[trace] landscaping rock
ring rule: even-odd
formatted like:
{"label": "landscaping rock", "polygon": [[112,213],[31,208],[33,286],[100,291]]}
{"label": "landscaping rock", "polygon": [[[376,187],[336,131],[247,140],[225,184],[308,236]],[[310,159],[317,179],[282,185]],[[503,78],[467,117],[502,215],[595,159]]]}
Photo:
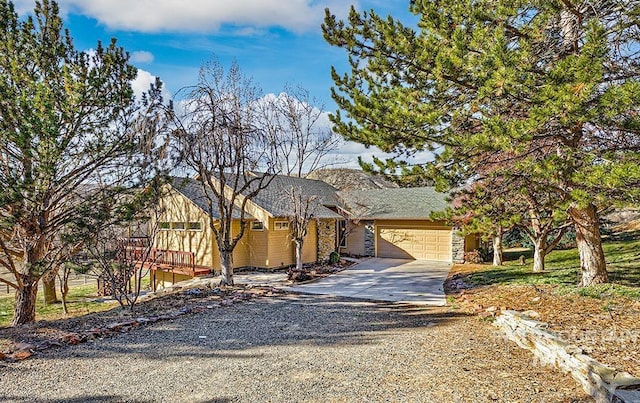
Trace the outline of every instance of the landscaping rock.
{"label": "landscaping rock", "polygon": [[[631,402],[640,401],[640,391],[633,394],[626,393],[624,398],[615,393],[618,388],[627,389],[631,387],[640,389],[640,380],[625,372],[601,364],[582,352],[582,350],[567,343],[556,335],[546,330],[547,324],[530,319],[530,316],[514,311],[503,311],[496,319],[494,324],[505,332],[508,338],[520,346],[533,352],[542,364],[551,365],[569,374],[580,383],[584,390],[599,402],[606,402],[616,400],[622,402]],[[633,400],[628,400],[631,395]]]}

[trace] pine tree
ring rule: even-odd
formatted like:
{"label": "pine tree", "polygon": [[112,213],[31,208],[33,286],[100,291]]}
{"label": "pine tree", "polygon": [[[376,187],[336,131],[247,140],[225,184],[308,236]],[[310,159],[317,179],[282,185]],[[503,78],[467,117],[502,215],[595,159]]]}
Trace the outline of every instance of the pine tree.
{"label": "pine tree", "polygon": [[113,41],[106,48],[99,43],[93,53],[75,51],[69,32],[64,30],[57,3],[47,0],[36,3],[33,17],[20,18],[9,0],[0,0],[0,189],[0,265],[15,276],[13,281],[4,278],[0,280],[16,289],[16,304],[12,325],[34,321],[38,281],[56,269],[82,247],[87,221],[100,225],[112,221],[119,211],[126,215],[125,200],[133,200],[134,196],[125,197],[151,174],[154,159],[150,152],[157,146],[151,121],[155,121],[153,108],[159,100],[159,91],[145,99],[146,111],[134,99],[131,82],[136,76],[136,69],[128,63],[128,54]]}
{"label": "pine tree", "polygon": [[341,76],[334,68],[332,75],[336,86],[331,94],[341,110],[332,117],[337,131],[347,138],[401,154],[422,150],[437,150],[436,160],[424,166],[440,187],[468,184],[487,163],[495,164],[494,176],[507,180],[517,176],[558,192],[575,227],[582,274],[582,286],[608,281],[599,228],[598,209],[636,197],[640,188],[640,118],[637,112],[640,101],[640,66],[637,53],[640,48],[637,26],[640,8],[635,1],[517,0],[464,0],[442,1],[416,0],[411,2],[411,10],[420,18],[417,29],[408,28],[391,17],[384,19],[373,12],[359,13],[352,9],[347,21],[338,21],[328,9],[323,26],[325,38],[330,44],[344,48],[349,55],[351,71]]}

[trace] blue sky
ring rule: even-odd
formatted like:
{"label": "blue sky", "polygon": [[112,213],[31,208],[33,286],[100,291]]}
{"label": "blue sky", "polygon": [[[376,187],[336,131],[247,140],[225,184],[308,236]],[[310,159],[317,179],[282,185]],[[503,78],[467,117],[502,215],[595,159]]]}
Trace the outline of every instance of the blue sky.
{"label": "blue sky", "polygon": [[[337,16],[346,16],[351,3],[359,10],[373,9],[384,16],[390,14],[407,22],[414,19],[408,11],[409,0],[361,0],[352,2],[340,0],[89,0],[58,0],[67,25],[79,50],[94,49],[98,40],[108,42],[114,36],[119,44],[132,54],[132,62],[141,70],[138,85],[145,88],[154,76],[160,76],[170,94],[175,94],[180,88],[196,83],[200,65],[214,56],[227,67],[235,58],[245,74],[253,78],[266,93],[280,93],[286,84],[300,85],[308,90],[330,113],[336,109],[330,97],[331,80],[330,69],[332,65],[345,72],[347,68],[347,56],[344,50],[330,47],[322,37],[320,25],[324,16],[324,8],[329,7]],[[348,157],[346,165],[355,166],[356,155],[363,155],[367,161],[375,150],[366,150],[360,145],[348,144],[340,151]],[[21,14],[33,9],[34,0],[14,0],[17,9]]]}

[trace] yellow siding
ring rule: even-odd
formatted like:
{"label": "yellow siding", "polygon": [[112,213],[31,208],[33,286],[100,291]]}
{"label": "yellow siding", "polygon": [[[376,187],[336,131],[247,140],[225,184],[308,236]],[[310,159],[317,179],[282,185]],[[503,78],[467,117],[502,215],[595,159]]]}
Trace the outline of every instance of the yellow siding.
{"label": "yellow siding", "polygon": [[[263,231],[267,233],[268,241],[267,247],[268,255],[267,265],[261,267],[272,268],[276,268],[293,265],[295,264],[295,245],[290,236],[290,231],[286,230],[275,230],[274,225],[276,221],[286,221],[286,218],[271,218],[267,228]],[[310,222],[308,232],[303,245],[303,263],[311,263],[317,261],[317,231],[316,222]]]}
{"label": "yellow siding", "polygon": [[[247,241],[246,235],[248,231],[247,227],[244,232],[243,237],[238,243],[235,248],[233,254],[233,265],[237,268],[250,266],[249,245]],[[235,219],[232,223],[232,235],[239,234],[240,230],[240,221]]]}
{"label": "yellow siding", "polygon": [[479,235],[475,234],[470,234],[465,237],[465,252],[474,251],[472,250],[479,249],[480,245],[480,240]]}
{"label": "yellow siding", "polygon": [[347,230],[348,232],[346,242],[346,248],[341,248],[340,251],[342,253],[354,255],[359,256],[365,256],[365,225],[359,223],[347,222]]}
{"label": "yellow siding", "polygon": [[162,213],[159,218],[159,222],[193,222],[197,221],[202,223],[202,230],[198,231],[188,230],[159,230],[154,241],[154,247],[161,249],[166,249],[193,252],[195,256],[195,264],[210,267],[217,267],[213,257],[214,253],[214,236],[212,231],[209,226],[209,220],[208,215],[188,199],[178,192],[172,190],[160,201],[160,206]]}
{"label": "yellow siding", "polygon": [[[191,222],[198,221],[202,223],[202,231],[182,230],[165,230],[159,231],[154,243],[155,248],[193,252],[195,256],[195,264],[210,267],[218,272],[220,267],[220,257],[213,232],[210,228],[208,215],[186,197],[174,190],[170,190],[167,196],[162,199],[161,204],[164,210],[159,219],[160,222]],[[265,229],[261,231],[251,230],[248,222],[243,237],[234,250],[234,267],[243,267],[276,268],[295,264],[295,248],[288,230],[274,230],[275,221],[287,221],[287,218],[273,218],[264,210],[252,203],[248,203],[248,212],[253,216],[259,219],[264,223]],[[309,226],[308,234],[303,245],[303,262],[308,263],[316,262],[318,242],[316,222],[312,221]],[[240,220],[235,220],[232,226],[234,235],[240,231]],[[167,281],[163,279],[160,283]]]}
{"label": "yellow siding", "polygon": [[167,272],[161,271],[157,271],[155,280],[157,289],[165,288],[179,282],[192,279],[192,277],[187,275],[181,274],[175,274]]}
{"label": "yellow siding", "polygon": [[445,222],[447,221],[441,220],[434,221],[428,220],[375,220],[375,225],[386,226],[409,227],[413,227],[417,226],[424,227],[428,227],[434,229],[451,229],[452,227]]}
{"label": "yellow siding", "polygon": [[252,230],[248,227],[245,237],[248,244],[248,251],[250,258],[250,265],[253,267],[259,267],[264,268],[268,267],[268,250],[269,232],[266,228],[262,230]]}
{"label": "yellow siding", "polygon": [[311,220],[309,224],[308,230],[303,245],[303,263],[309,263],[316,262],[317,258],[317,229],[315,220]]}
{"label": "yellow siding", "polygon": [[286,221],[286,218],[270,218],[268,222],[268,230],[269,234],[268,245],[268,268],[274,268],[288,266],[295,263],[293,241],[292,243],[289,230],[275,230],[274,225],[276,221]]}

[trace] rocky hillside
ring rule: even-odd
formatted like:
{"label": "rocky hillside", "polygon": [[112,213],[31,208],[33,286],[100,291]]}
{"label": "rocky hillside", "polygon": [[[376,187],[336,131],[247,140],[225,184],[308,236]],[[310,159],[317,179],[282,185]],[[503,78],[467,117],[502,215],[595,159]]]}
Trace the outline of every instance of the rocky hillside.
{"label": "rocky hillside", "polygon": [[331,185],[339,190],[365,190],[389,188],[398,188],[398,185],[379,176],[370,174],[358,169],[334,168],[336,169],[322,169],[311,172],[307,177],[309,179],[321,180]]}

